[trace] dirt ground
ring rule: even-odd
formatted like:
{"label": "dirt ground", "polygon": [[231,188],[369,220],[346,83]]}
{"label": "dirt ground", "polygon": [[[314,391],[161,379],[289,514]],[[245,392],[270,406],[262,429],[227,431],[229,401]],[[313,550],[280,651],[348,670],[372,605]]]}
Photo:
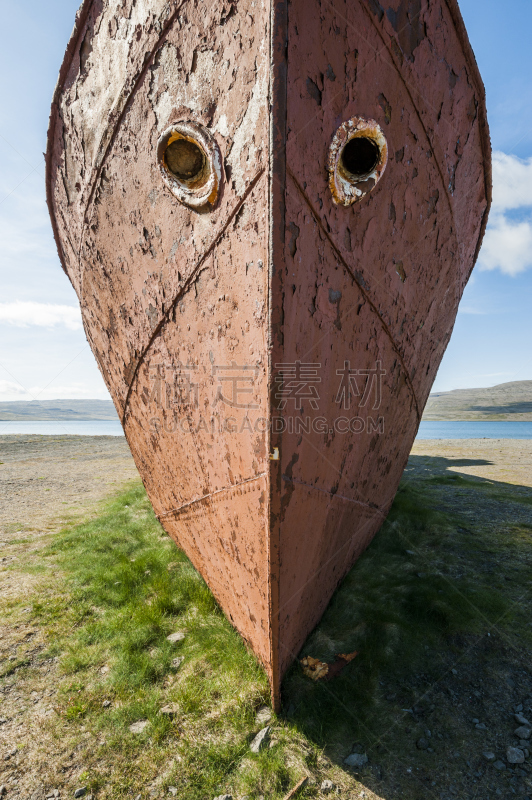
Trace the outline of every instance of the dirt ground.
{"label": "dirt ground", "polygon": [[85,513],[92,504],[105,496],[116,487],[139,476],[124,437],[100,436],[96,437],[78,436],[0,435],[0,538],[6,542],[26,531],[53,530],[66,518]]}
{"label": "dirt ground", "polygon": [[[57,739],[52,727],[59,677],[57,658],[43,656],[48,646],[43,633],[31,620],[31,608],[24,608],[25,598],[50,585],[61,585],[61,575],[53,560],[40,555],[56,532],[68,522],[84,519],[94,511],[97,502],[138,475],[124,438],[111,437],[37,436],[0,436],[0,602],[4,612],[0,627],[0,793],[7,800],[44,800],[48,797],[71,796],[70,790],[56,787],[84,785],[83,751],[99,744],[87,730],[78,746]],[[525,655],[503,641],[492,657],[491,650],[498,640],[495,631],[488,641],[456,646],[467,653],[457,671],[454,667],[436,689],[410,688],[427,699],[416,706],[394,686],[388,697],[413,719],[398,726],[397,736],[412,739],[412,754],[403,781],[416,769],[427,788],[427,797],[448,800],[456,798],[527,797],[530,790],[528,762],[498,772],[481,752],[493,750],[492,763],[512,743],[513,715],[522,712],[532,720],[532,681]],[[475,477],[529,497],[532,484],[532,440],[419,440],[414,446],[405,481],[456,474]],[[532,508],[524,504],[487,498],[484,505],[469,504],[469,487],[442,486],[438,496],[443,509],[463,502],[463,514],[480,524],[501,526],[497,515],[515,511],[528,524]],[[342,796],[410,800],[390,772],[366,783],[366,794]],[[436,789],[438,774],[462,760],[467,795],[451,784],[445,792]],[[421,752],[415,743],[430,724],[433,746]],[[490,792],[478,794],[474,786],[488,778],[492,774]],[[496,672],[489,666],[490,659],[498,661]],[[495,563],[488,565],[495,575],[500,566]]]}
{"label": "dirt ground", "polygon": [[[434,472],[435,468],[434,459],[439,459],[439,471],[450,470],[465,475],[470,475],[492,481],[502,482],[517,486],[532,487],[532,440],[490,439],[467,439],[465,440],[416,440],[411,452],[412,456],[426,457],[425,464],[431,463],[430,469]],[[416,471],[422,468],[417,467]]]}

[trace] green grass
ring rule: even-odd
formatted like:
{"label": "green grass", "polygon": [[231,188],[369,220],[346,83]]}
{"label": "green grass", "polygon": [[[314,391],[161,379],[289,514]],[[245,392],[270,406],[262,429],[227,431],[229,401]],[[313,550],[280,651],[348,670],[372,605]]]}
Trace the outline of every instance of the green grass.
{"label": "green grass", "polygon": [[[268,681],[258,663],[221,612],[201,577],[163,532],[140,485],[135,485],[108,503],[94,520],[62,531],[44,553],[44,558],[60,567],[65,581],[33,604],[33,621],[45,627],[48,648],[41,658],[59,657],[61,676],[56,705],[55,736],[80,741],[84,730],[93,735],[93,745],[86,751],[87,785],[100,796],[129,797],[156,782],[160,790],[176,785],[180,800],[205,800],[227,792],[236,796],[280,798],[308,771],[317,773],[321,751],[340,753],[343,759],[356,739],[370,752],[393,728],[389,708],[382,700],[388,686],[407,686],[413,674],[423,672],[427,685],[448,671],[452,637],[458,634],[481,635],[497,620],[511,627],[515,616],[508,598],[474,567],[481,555],[497,546],[460,528],[460,521],[432,510],[431,490],[402,485],[387,522],[335,594],[323,618],[301,652],[330,661],[338,653],[359,650],[359,655],[333,682],[312,683],[295,663],[284,680],[282,714],[273,720],[274,746],[258,755],[250,754],[249,743],[257,731],[254,718],[258,707],[269,703]],[[403,688],[400,701],[408,708],[424,691]],[[173,646],[165,637],[178,629],[187,633],[183,641]],[[148,719],[149,725],[141,735],[129,732],[130,724]],[[508,546],[519,548],[526,533],[520,526]],[[177,711],[172,719],[158,712],[170,702]],[[301,793],[300,798],[318,796],[312,785]],[[185,657],[179,669],[171,665],[176,655]]]}
{"label": "green grass", "polygon": [[437,475],[427,478],[424,482],[429,485],[431,484],[436,485],[469,486],[473,487],[476,489],[483,485],[482,479],[468,478],[456,473],[450,473],[452,474]]}
{"label": "green grass", "polygon": [[[256,708],[268,700],[269,692],[265,675],[243,642],[224,617],[205,584],[183,553],[164,535],[141,486],[136,486],[111,502],[97,519],[61,533],[47,550],[68,576],[64,594],[33,605],[34,616],[46,626],[50,645],[47,654],[61,651],[60,666],[66,678],[59,693],[57,712],[65,722],[90,724],[92,731],[105,736],[119,762],[140,756],[149,748],[171,741],[182,752],[180,764],[169,777],[184,784],[180,798],[199,798],[213,792],[232,775],[247,749]],[[179,706],[178,722],[158,713],[168,702]],[[151,725],[141,735],[129,733],[129,724],[146,719]],[[173,645],[165,637],[176,630],[186,631],[185,640]],[[174,669],[171,662],[179,655],[185,658],[180,668]],[[104,699],[113,702],[108,710],[101,709]],[[101,668],[107,666],[110,671],[102,677]],[[94,776],[95,785],[102,781]]]}

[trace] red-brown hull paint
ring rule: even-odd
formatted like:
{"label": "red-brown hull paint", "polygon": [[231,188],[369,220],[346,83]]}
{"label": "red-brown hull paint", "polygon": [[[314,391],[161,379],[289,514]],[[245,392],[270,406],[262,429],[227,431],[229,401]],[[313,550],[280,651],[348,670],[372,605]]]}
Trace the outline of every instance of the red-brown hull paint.
{"label": "red-brown hull paint", "polygon": [[[61,261],[79,297],[87,336],[118,411],[137,466],[160,521],[205,578],[226,613],[266,667],[276,704],[283,674],[323,612],[336,586],[374,536],[390,508],[485,231],[491,195],[490,148],[483,87],[455,0],[392,0],[385,10],[377,0],[338,0],[335,5],[317,0],[212,3],[153,0],[87,0],[81,5],[52,105],[47,156],[47,200]],[[186,120],[203,125],[215,139],[223,159],[225,176],[215,208],[197,211],[182,205],[164,184],[156,158],[158,140],[167,127]],[[388,164],[375,190],[352,206],[334,205],[327,173],[329,147],[339,125],[356,116],[375,121],[387,138]],[[303,401],[284,391],[278,375],[300,361],[311,377]],[[351,368],[358,372],[349,394]]]}

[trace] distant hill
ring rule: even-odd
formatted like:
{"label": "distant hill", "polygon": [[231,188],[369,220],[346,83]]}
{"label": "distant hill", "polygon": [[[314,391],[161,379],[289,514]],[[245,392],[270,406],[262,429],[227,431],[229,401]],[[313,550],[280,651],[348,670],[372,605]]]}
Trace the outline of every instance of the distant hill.
{"label": "distant hill", "polygon": [[[506,383],[487,388],[476,388],[434,393],[430,395],[423,416],[423,420],[532,420],[532,380]],[[56,400],[0,402],[0,421],[63,420],[119,420],[111,400],[71,399]]]}
{"label": "distant hill", "polygon": [[110,400],[72,399],[59,399],[57,400],[0,402],[0,421],[15,421],[60,420],[66,421],[81,420],[119,420],[113,404]]}
{"label": "distant hill", "polygon": [[532,380],[528,380],[501,384],[487,388],[466,389],[435,393],[431,394],[423,415],[423,420],[532,420]]}

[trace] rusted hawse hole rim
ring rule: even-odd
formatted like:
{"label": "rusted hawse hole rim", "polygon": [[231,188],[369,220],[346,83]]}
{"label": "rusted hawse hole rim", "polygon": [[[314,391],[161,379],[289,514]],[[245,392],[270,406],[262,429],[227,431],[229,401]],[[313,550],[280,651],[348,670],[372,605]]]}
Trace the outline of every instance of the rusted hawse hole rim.
{"label": "rusted hawse hole rim", "polygon": [[192,208],[213,207],[218,199],[221,180],[221,155],[217,142],[209,131],[199,123],[184,121],[175,124],[167,129],[159,139],[157,149],[157,160],[164,183],[180,202]]}
{"label": "rusted hawse hole rim", "polygon": [[348,206],[360,200],[374,188],[382,176],[386,168],[388,151],[387,143],[380,127],[375,120],[353,117],[342,124],[336,132],[331,143],[328,160],[329,184],[334,204]]}

